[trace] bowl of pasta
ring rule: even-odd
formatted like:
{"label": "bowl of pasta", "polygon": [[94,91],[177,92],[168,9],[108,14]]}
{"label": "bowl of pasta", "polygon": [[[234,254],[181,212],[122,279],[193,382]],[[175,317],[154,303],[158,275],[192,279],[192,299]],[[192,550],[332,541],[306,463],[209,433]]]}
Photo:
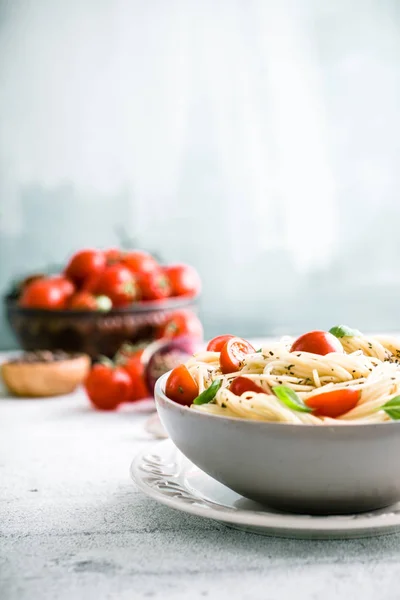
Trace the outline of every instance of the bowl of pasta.
{"label": "bowl of pasta", "polygon": [[400,339],[376,336],[369,337],[342,325],[326,331],[312,331],[296,339],[288,337],[265,343],[258,349],[245,340],[228,334],[211,340],[206,349],[158,380],[155,392],[158,413],[167,433],[180,451],[204,472],[241,495],[273,508],[287,512],[317,514],[346,514],[376,510],[400,501],[400,397]]}

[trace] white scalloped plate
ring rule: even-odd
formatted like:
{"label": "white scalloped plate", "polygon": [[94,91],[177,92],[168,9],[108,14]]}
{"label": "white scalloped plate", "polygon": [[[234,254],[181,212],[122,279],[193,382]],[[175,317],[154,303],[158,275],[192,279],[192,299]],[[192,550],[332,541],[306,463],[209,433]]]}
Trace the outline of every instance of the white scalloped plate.
{"label": "white scalloped plate", "polygon": [[171,440],[166,440],[155,445],[149,450],[144,450],[135,458],[131,466],[131,475],[138,488],[150,497],[172,508],[218,521],[232,527],[260,534],[292,538],[302,538],[337,539],[373,536],[400,532],[400,503],[374,512],[347,515],[315,516],[281,513],[260,505],[237,494],[204,473],[180,453]]}

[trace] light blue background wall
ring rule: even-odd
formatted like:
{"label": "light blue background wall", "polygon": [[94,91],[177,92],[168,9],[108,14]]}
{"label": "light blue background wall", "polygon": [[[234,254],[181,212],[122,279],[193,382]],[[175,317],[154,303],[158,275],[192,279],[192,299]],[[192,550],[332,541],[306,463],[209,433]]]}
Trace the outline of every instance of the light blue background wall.
{"label": "light blue background wall", "polygon": [[[0,289],[3,294],[13,277],[63,260],[78,247],[116,245],[120,228],[146,248],[157,250],[168,261],[182,260],[195,264],[204,279],[202,314],[208,336],[223,330],[252,336],[328,326],[340,321],[367,329],[400,329],[400,205],[399,201],[400,115],[400,14],[396,0],[319,1],[205,0],[125,0],[17,0],[0,3]],[[14,344],[4,322],[0,319],[0,348]]]}

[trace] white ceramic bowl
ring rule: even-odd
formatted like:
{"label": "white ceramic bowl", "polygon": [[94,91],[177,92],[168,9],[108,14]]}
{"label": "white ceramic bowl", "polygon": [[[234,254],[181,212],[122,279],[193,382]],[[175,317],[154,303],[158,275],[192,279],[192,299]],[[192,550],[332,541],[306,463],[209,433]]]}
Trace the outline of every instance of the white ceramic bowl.
{"label": "white ceramic bowl", "polygon": [[278,509],[298,513],[323,514],[342,514],[375,510],[389,505],[400,500],[400,423],[393,422],[362,425],[346,425],[320,426],[262,422],[211,415],[178,404],[168,399],[164,392],[168,372],[157,381],[155,392],[156,403],[160,418],[171,439],[183,454],[207,474],[244,496]]}

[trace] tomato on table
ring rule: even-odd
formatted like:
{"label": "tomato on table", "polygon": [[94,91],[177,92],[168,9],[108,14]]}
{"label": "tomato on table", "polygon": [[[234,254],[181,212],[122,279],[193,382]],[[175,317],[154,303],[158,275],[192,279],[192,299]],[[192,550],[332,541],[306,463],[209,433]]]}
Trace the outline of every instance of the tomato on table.
{"label": "tomato on table", "polygon": [[79,251],[72,256],[65,270],[66,276],[77,284],[79,285],[83,283],[85,279],[94,274],[102,272],[106,265],[106,258],[103,251],[92,249],[85,249]]}
{"label": "tomato on table", "polygon": [[173,265],[164,266],[164,271],[170,282],[172,292],[171,296],[180,296],[184,295],[189,296],[196,296],[201,290],[201,279],[195,268],[189,265],[181,264],[177,264]]}
{"label": "tomato on table", "polygon": [[110,298],[114,307],[122,307],[127,306],[138,299],[139,292],[136,281],[129,269],[119,264],[113,264],[105,268],[100,275],[95,288],[97,294],[106,296]]}
{"label": "tomato on table", "polygon": [[168,279],[160,269],[156,269],[151,271],[139,273],[136,275],[141,294],[141,298],[144,300],[157,300],[169,297],[171,293],[170,285]]}
{"label": "tomato on table", "polygon": [[229,389],[234,395],[240,396],[244,393],[249,391],[259,393],[268,393],[262,388],[258,385],[249,378],[245,376],[238,376],[230,383]]}
{"label": "tomato on table", "polygon": [[112,303],[109,297],[105,296],[95,296],[89,292],[81,291],[74,294],[70,299],[68,303],[68,308],[75,310],[92,310],[107,311],[112,308]]}
{"label": "tomato on table", "polygon": [[335,336],[325,331],[311,331],[297,338],[290,349],[291,352],[307,352],[315,354],[324,355],[335,352],[343,353],[344,351],[341,343]]}
{"label": "tomato on table", "polygon": [[141,359],[141,355],[143,354],[143,350],[141,350],[128,357],[121,363],[123,368],[125,369],[131,378],[132,382],[132,392],[131,401],[134,402],[146,398],[151,397],[151,394],[147,386],[145,378],[145,367]]}
{"label": "tomato on table", "polygon": [[361,396],[361,391],[349,388],[344,388],[346,389],[335,390],[315,395],[307,399],[305,403],[308,407],[314,409],[313,414],[320,416],[336,418],[352,410],[357,404]]}
{"label": "tomato on table", "polygon": [[195,338],[200,340],[203,339],[203,327],[199,318],[192,311],[178,311],[172,314],[171,314],[166,323],[160,327],[157,337],[162,338],[171,339],[176,337],[185,336]]}
{"label": "tomato on table", "polygon": [[115,410],[121,403],[129,402],[132,396],[132,388],[133,386],[131,378],[127,372],[122,367],[115,367],[111,364],[109,365],[98,363],[93,366],[86,379],[84,386],[87,394],[94,407],[101,410]]}
{"label": "tomato on table", "polygon": [[227,340],[227,341],[222,348],[220,354],[220,368],[224,374],[236,372],[241,368],[243,361],[247,354],[255,353],[254,347],[247,341],[238,337],[234,337]]}
{"label": "tomato on table", "polygon": [[37,308],[57,310],[65,308],[67,299],[65,292],[59,284],[51,278],[41,278],[33,281],[24,288],[20,298],[19,303],[22,307],[31,308]]}
{"label": "tomato on table", "polygon": [[148,253],[144,251],[136,250],[125,253],[121,258],[121,262],[134,274],[137,274],[150,272],[159,269],[159,266],[156,260]]}
{"label": "tomato on table", "polygon": [[207,346],[207,351],[217,352],[221,352],[222,349],[226,342],[230,339],[236,337],[230,334],[224,334],[226,335],[221,335],[216,337],[209,341],[209,342]]}
{"label": "tomato on table", "polygon": [[195,398],[199,395],[199,390],[198,386],[185,365],[179,365],[172,370],[167,380],[165,394],[166,392],[167,397],[182,405],[190,406]]}

